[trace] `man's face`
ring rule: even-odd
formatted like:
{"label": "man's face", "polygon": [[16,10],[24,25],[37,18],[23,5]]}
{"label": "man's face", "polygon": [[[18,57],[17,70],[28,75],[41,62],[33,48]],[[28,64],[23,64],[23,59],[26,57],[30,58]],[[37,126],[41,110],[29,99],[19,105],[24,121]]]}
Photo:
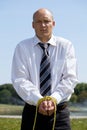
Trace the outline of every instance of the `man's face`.
{"label": "man's face", "polygon": [[32,24],[34,29],[35,29],[35,32],[37,36],[41,41],[45,41],[49,40],[52,34],[53,26],[55,25],[55,21],[54,23],[52,16],[49,12],[45,11],[42,11],[38,12],[35,16],[34,20]]}

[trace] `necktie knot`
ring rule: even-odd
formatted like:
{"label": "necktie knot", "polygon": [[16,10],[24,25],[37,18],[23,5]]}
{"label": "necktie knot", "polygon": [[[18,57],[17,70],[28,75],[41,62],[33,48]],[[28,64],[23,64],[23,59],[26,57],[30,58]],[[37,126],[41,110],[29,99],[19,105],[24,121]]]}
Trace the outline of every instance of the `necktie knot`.
{"label": "necktie knot", "polygon": [[39,45],[47,56],[49,56],[48,52],[47,48],[48,50],[49,44],[50,43],[38,43]]}

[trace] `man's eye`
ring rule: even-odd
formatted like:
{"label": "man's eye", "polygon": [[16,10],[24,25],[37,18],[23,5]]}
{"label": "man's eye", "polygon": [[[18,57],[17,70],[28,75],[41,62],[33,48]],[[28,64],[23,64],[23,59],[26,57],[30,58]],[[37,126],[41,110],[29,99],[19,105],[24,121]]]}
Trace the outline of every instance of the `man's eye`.
{"label": "man's eye", "polygon": [[36,21],[37,24],[44,24],[42,23],[47,24],[51,22],[52,21],[45,20],[43,21]]}
{"label": "man's eye", "polygon": [[40,21],[35,21],[35,23],[39,23],[38,24],[42,22]]}
{"label": "man's eye", "polygon": [[49,23],[51,21],[44,21],[44,23]]}

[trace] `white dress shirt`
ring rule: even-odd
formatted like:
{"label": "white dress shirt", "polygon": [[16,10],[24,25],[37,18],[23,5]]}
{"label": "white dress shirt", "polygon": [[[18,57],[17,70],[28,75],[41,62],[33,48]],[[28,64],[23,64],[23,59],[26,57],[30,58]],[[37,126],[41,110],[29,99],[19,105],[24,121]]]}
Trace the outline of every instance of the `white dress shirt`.
{"label": "white dress shirt", "polygon": [[[42,42],[35,36],[33,38],[27,39],[20,42],[16,47],[13,58],[12,67],[12,82],[15,89],[19,95],[23,100],[29,104],[34,105],[36,105],[39,99],[43,97],[42,96],[39,89],[40,87],[39,77],[40,63],[43,51],[42,50],[38,44],[38,42]],[[70,41],[63,38],[52,35],[51,39],[47,42],[51,44],[50,45],[48,49],[51,63],[51,69],[52,81],[51,92],[51,96],[57,99],[57,103],[67,101],[70,99],[71,95],[74,91],[74,87],[76,86],[78,80],[77,79],[77,66],[74,49],[72,44]]]}

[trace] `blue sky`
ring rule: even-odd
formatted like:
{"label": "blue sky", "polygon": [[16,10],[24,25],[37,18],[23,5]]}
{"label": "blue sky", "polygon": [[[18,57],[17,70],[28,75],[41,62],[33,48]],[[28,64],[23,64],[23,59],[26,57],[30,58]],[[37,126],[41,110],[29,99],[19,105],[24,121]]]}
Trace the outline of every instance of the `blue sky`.
{"label": "blue sky", "polygon": [[44,7],[49,9],[53,12],[55,21],[56,21],[56,25],[53,32],[54,32],[55,35],[60,36],[61,36],[70,40],[73,44],[75,48],[78,66],[78,76],[79,82],[87,82],[87,62],[86,58],[87,54],[87,10],[87,0],[31,0],[33,1],[27,0],[0,0],[0,84],[9,83],[11,83],[11,66],[13,53],[16,46],[21,40],[34,36],[34,31],[32,28],[32,16],[35,11],[39,8],[40,8]]}

